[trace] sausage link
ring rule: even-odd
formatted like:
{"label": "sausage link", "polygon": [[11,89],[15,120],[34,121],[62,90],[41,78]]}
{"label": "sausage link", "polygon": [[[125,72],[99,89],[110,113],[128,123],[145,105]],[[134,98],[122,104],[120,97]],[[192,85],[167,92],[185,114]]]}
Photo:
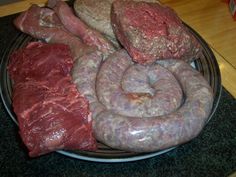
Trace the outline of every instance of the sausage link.
{"label": "sausage link", "polygon": [[92,118],[94,118],[101,112],[105,109],[103,105],[99,102],[96,94],[95,87],[96,77],[102,61],[103,60],[103,56],[101,52],[97,51],[94,52],[86,55],[85,55],[79,58],[74,64],[72,71],[72,78],[77,87],[77,90],[89,101],[89,105],[91,113],[92,113]]}
{"label": "sausage link", "polygon": [[202,129],[211,111],[213,100],[212,90],[209,85],[200,73],[195,70],[185,62],[177,60],[167,60],[159,63],[159,64],[171,71],[180,83],[186,98],[182,106],[176,111],[166,115],[154,117],[147,119],[143,119],[139,117],[128,117],[113,113],[109,111],[105,111],[98,115],[94,121],[94,129],[96,137],[99,140],[114,148],[138,152],[149,152],[163,149],[183,143],[197,136]]}
{"label": "sausage link", "polygon": [[[188,141],[197,136],[202,129],[211,111],[213,100],[213,96],[211,88],[202,75],[185,62],[177,60],[169,60],[161,61],[151,66],[136,66],[129,58],[123,49],[109,57],[101,65],[102,59],[93,54],[89,57],[86,57],[85,63],[78,62],[75,66],[74,72],[81,70],[73,78],[78,81],[78,78],[82,78],[83,82],[76,82],[79,89],[89,101],[93,119],[93,128],[95,136],[98,140],[111,147],[128,151],[141,152],[149,152],[163,149],[177,145]],[[179,108],[175,108],[171,112],[158,116],[143,117],[143,115],[138,113],[136,116],[128,116],[116,110],[117,106],[124,105],[122,98],[106,96],[111,93],[110,89],[125,87],[123,91],[126,92],[130,91],[135,93],[140,91],[139,89],[131,89],[132,81],[132,76],[135,83],[139,82],[137,72],[142,68],[146,71],[153,67],[154,69],[149,74],[151,78],[155,80],[157,70],[160,69],[160,79],[153,88],[161,87],[158,83],[164,80],[163,84],[170,84],[164,79],[164,75],[171,73],[180,85],[179,87],[174,84],[174,88],[165,88],[164,92],[169,92],[171,96],[177,94],[183,95],[177,91],[180,89],[172,89],[181,87],[185,98]],[[141,88],[142,97],[146,92],[153,97],[151,89]],[[113,104],[107,107],[107,103],[112,102],[115,100],[119,102],[115,108]],[[96,65],[90,64],[93,60],[98,60]],[[145,81],[145,77],[141,78],[141,83]],[[81,84],[87,81],[89,85]],[[162,76],[163,71],[167,73]],[[86,67],[88,69],[80,69]],[[80,83],[82,88],[79,87]]]}
{"label": "sausage link", "polygon": [[[166,69],[159,65],[142,66],[138,64],[133,64],[132,60],[125,50],[121,50],[121,51],[114,53],[111,58],[110,56],[108,61],[104,62],[99,71],[96,84],[97,94],[99,101],[106,106],[106,108],[118,114],[126,116],[150,117],[163,115],[171,112],[177,109],[180,105],[182,101],[182,91],[177,81],[173,75]],[[141,88],[136,84],[138,87],[133,86],[136,82],[140,82],[140,85],[144,85],[146,89]],[[122,85],[122,79],[126,84],[130,85],[123,88]],[[139,75],[142,75],[141,80],[140,79]],[[131,82],[126,80],[131,79]],[[129,89],[134,87],[134,90]],[[153,92],[150,95],[150,90]]]}

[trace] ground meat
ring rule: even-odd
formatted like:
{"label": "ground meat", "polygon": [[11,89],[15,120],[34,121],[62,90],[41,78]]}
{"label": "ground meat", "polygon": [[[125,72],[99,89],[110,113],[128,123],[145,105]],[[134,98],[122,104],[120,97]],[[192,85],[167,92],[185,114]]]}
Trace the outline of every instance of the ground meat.
{"label": "ground meat", "polygon": [[192,60],[198,54],[199,50],[199,45],[196,40],[191,34],[174,11],[168,7],[155,3],[138,2],[130,1],[118,0],[113,3],[112,8],[111,15],[112,25],[115,33],[118,39],[121,43],[126,49],[132,57],[134,61],[143,64],[152,63],[158,59],[167,59],[171,58],[178,59],[182,59],[186,61]]}
{"label": "ground meat", "polygon": [[38,156],[53,151],[61,149],[71,149],[94,150],[96,149],[96,142],[92,132],[92,123],[89,114],[89,107],[88,102],[77,90],[71,79],[70,72],[73,61],[68,46],[61,44],[45,44],[38,42],[34,42],[29,44],[26,48],[14,52],[11,56],[8,71],[9,69],[10,76],[14,83],[13,88],[13,108],[19,123],[19,132],[24,143],[28,147],[30,157]]}

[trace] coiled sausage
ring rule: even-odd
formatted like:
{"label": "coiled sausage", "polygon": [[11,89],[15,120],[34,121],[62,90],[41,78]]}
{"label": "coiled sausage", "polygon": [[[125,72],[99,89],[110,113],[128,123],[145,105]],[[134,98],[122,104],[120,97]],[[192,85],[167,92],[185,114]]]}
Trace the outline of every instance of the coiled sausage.
{"label": "coiled sausage", "polygon": [[[91,54],[83,59],[87,69],[81,69],[79,64],[74,66],[73,77],[78,89],[89,101],[92,106],[93,128],[96,138],[100,141],[114,148],[130,151],[139,152],[149,152],[163,149],[177,145],[188,141],[197,136],[202,129],[211,111],[213,100],[213,96],[211,88],[202,75],[188,64],[179,60],[168,60],[160,61],[152,67],[165,68],[167,73],[171,72],[176,79],[180,86],[176,86],[164,91],[171,95],[176,95],[181,98],[183,92],[179,92],[179,87],[183,89],[184,99],[180,106],[178,104],[168,112],[159,114],[158,116],[154,115],[146,116],[146,113],[135,112],[135,116],[131,116],[132,110],[128,110],[129,113],[120,112],[119,105],[124,105],[123,98],[111,96],[111,90],[118,87],[117,83],[127,82],[122,80],[126,72],[118,69],[121,68],[130,68],[125,65],[136,65],[130,59],[128,54],[124,50],[120,50],[109,57],[102,64],[97,61],[99,54]],[[86,88],[90,89],[84,89],[83,82],[89,82]],[[119,103],[112,103],[116,100],[123,100]],[[148,90],[147,94],[153,93]],[[170,99],[172,104],[174,101]],[[115,63],[111,64],[113,60]],[[109,80],[111,83],[107,84]],[[121,76],[116,76],[121,74]]]}

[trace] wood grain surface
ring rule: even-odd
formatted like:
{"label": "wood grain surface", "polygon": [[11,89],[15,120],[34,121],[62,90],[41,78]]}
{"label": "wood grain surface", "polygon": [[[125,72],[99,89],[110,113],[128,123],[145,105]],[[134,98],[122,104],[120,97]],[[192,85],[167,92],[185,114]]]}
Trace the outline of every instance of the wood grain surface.
{"label": "wood grain surface", "polygon": [[[221,0],[215,0],[217,1],[209,0],[161,0],[161,3],[172,7],[183,20],[185,22],[198,32],[208,43],[212,49],[216,57],[219,64],[222,76],[222,83],[225,88],[236,98],[236,21],[234,21],[229,11],[228,4]],[[19,2],[10,3],[5,5],[0,6],[0,17],[20,12],[26,10],[30,5],[34,3],[43,6],[48,0],[19,0]]]}
{"label": "wood grain surface", "polygon": [[33,4],[37,4],[41,6],[44,6],[47,1],[48,0],[20,0],[17,2],[15,2],[7,4],[0,6],[0,17],[1,17],[17,13],[21,12],[27,9]]}

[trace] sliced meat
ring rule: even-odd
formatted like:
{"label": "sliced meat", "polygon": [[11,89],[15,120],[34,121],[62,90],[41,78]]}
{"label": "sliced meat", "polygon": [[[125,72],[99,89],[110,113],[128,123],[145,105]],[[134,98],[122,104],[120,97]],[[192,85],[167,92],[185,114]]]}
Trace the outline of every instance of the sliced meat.
{"label": "sliced meat", "polygon": [[146,64],[155,62],[158,59],[167,59],[171,58],[176,59],[181,59],[186,61],[193,60],[197,55],[200,50],[200,47],[197,41],[184,25],[180,19],[174,11],[168,7],[156,3],[138,2],[130,1],[118,0],[113,2],[111,13],[111,18],[113,29],[118,39],[121,43],[126,49],[135,61],[141,64]]}
{"label": "sliced meat", "polygon": [[62,1],[52,2],[56,0],[49,0],[49,4],[51,8],[53,8],[55,12],[58,16],[63,24],[65,28],[73,34],[80,37],[84,43],[90,46],[95,46],[100,50],[101,50],[106,57],[115,51],[115,49],[112,43],[104,37],[97,31],[92,29],[89,27],[82,21],[77,17],[74,14],[72,10],[65,2]]}
{"label": "sliced meat", "polygon": [[92,126],[92,121],[89,114],[89,105],[87,100],[77,91],[76,86],[72,83],[72,79],[70,75],[70,71],[72,67],[72,59],[69,47],[63,44],[45,44],[38,42],[31,43],[25,48],[15,52],[11,56],[8,69],[12,80],[14,81],[13,90],[13,108],[19,123],[19,132],[24,143],[27,147],[29,151],[29,155],[33,157],[61,149],[71,149],[92,150],[96,150],[96,141],[93,135]]}

